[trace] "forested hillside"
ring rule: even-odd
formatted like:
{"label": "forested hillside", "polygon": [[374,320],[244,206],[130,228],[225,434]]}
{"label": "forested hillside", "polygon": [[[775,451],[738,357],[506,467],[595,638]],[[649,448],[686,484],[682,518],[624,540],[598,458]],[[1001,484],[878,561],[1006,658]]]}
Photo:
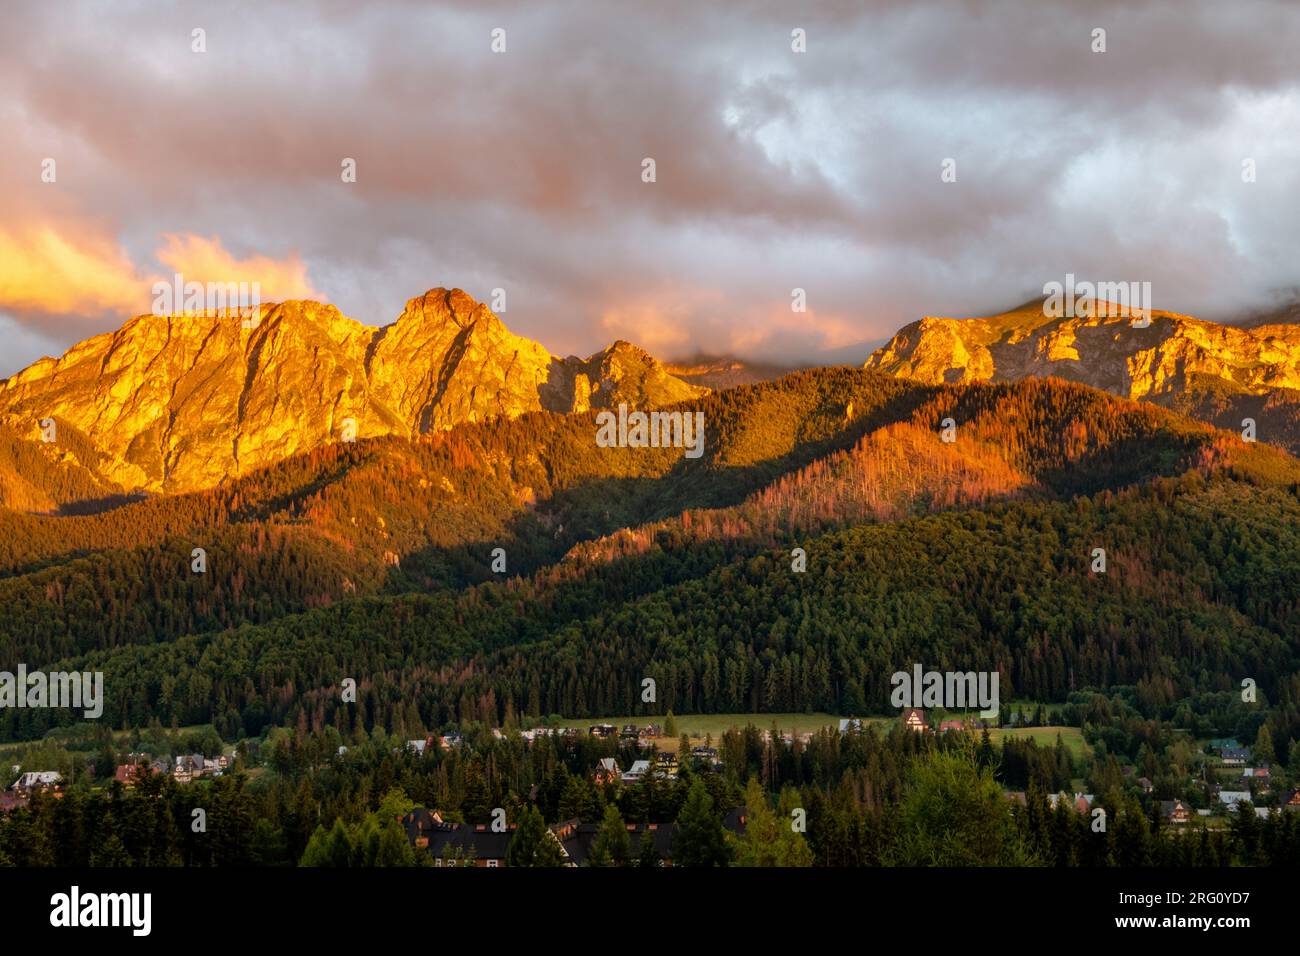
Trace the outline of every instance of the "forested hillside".
{"label": "forested hillside", "polygon": [[[888,674],[917,660],[937,669],[1000,670],[1004,695],[1058,701],[1077,689],[1128,687],[1145,715],[1177,719],[1196,695],[1226,694],[1249,676],[1279,713],[1280,740],[1299,736],[1296,633],[1300,630],[1300,468],[1290,456],[1157,409],[1060,382],[921,387],[863,371],[832,368],[705,398],[707,454],[692,462],[673,449],[597,449],[590,417],[541,414],[456,430],[414,443],[387,440],[326,447],[212,492],[142,501],[94,515],[62,518],[7,514],[0,640],[5,656],[39,666],[104,670],[112,725],[213,722],[226,737],[261,734],[268,725],[422,727],[472,719],[497,724],[510,715],[638,713],[643,678],[657,681],[657,708],[680,712],[785,711],[874,712],[887,706]],[[0,735],[34,738],[66,712],[5,710]],[[343,679],[358,680],[359,706],[340,706]],[[191,547],[208,550],[207,573],[190,571]],[[491,573],[491,548],[506,549],[508,572]],[[1094,548],[1106,549],[1107,571],[1093,572]]]}

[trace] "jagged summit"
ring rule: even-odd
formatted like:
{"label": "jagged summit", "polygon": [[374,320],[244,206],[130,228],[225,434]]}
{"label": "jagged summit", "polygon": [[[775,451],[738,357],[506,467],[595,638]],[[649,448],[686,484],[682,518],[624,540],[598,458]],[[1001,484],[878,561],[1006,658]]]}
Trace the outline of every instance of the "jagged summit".
{"label": "jagged summit", "polygon": [[1029,376],[1055,376],[1090,385],[1132,399],[1155,399],[1184,391],[1194,379],[1216,378],[1232,391],[1258,395],[1273,389],[1300,387],[1300,326],[1271,325],[1248,329],[1205,321],[1176,313],[1152,310],[1148,328],[1134,327],[1132,318],[1123,315],[1059,317],[1045,315],[1040,303],[1034,302],[992,317],[968,318],[925,317],[906,326],[866,360],[865,367],[929,383],[1015,380]]}
{"label": "jagged summit", "polygon": [[263,306],[255,325],[227,315],[140,315],[119,328],[73,346],[61,357],[40,360],[0,384],[0,420],[28,439],[40,438],[39,421],[53,419],[66,438],[74,435],[97,453],[97,462],[81,462],[100,478],[124,491],[183,491],[207,487],[330,441],[396,434],[408,437],[471,422],[541,410],[568,412],[620,403],[641,407],[685,400],[707,392],[671,377],[653,357],[628,343],[619,343],[586,359],[555,357],[537,342],[515,335],[487,308],[460,289],[436,288],[409,300],[397,321],[378,329],[350,319],[333,306],[299,299]]}

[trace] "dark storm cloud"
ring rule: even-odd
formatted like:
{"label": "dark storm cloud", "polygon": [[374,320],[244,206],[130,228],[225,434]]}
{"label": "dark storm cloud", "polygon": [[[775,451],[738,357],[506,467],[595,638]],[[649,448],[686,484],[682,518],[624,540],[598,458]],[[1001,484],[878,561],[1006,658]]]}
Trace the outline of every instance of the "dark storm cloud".
{"label": "dark storm cloud", "polygon": [[[558,351],[591,351],[619,335],[671,355],[700,349],[788,359],[879,339],[922,314],[971,314],[1015,304],[1063,273],[1152,281],[1157,306],[1222,319],[1265,304],[1278,290],[1300,285],[1294,217],[1300,174],[1299,12],[1283,4],[663,3],[208,5],[99,4],[17,6],[0,41],[0,117],[13,134],[0,165],[0,241],[28,250],[41,226],[72,243],[92,240],[105,273],[126,262],[147,279],[165,233],[217,237],[234,258],[300,256],[314,287],[357,319],[390,322],[407,298],[435,285],[460,285],[479,297],[507,288],[507,324]],[[0,307],[35,332],[20,342],[67,342],[121,322],[124,294],[87,295],[84,311],[47,308],[0,270]],[[44,156],[60,158],[58,186],[38,181]],[[789,312],[793,287],[807,289],[810,313]],[[358,183],[340,183],[341,158],[357,159]],[[207,30],[207,53],[190,52],[190,30]],[[490,52],[492,28],[506,29],[507,53]],[[791,52],[792,29],[806,29],[808,53]],[[641,159],[656,159],[657,183],[641,182]],[[1093,27],[1106,29],[1106,54],[1090,51]],[[1258,182],[1240,181],[1245,157],[1257,161]],[[955,160],[957,182],[940,182],[941,162]],[[25,283],[44,261],[27,255]]]}

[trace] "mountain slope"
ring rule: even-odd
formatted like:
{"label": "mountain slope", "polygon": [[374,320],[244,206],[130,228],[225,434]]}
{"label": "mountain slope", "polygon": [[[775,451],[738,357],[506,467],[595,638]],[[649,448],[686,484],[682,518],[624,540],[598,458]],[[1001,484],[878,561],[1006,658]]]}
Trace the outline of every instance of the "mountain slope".
{"label": "mountain slope", "polygon": [[[377,330],[345,317],[334,307],[306,300],[265,306],[255,327],[245,329],[238,318],[209,315],[138,316],[116,331],[79,343],[58,359],[44,359],[6,380],[0,388],[0,419],[25,437],[37,438],[40,419],[56,421],[59,447],[67,449],[99,480],[127,491],[178,492],[203,488],[330,442],[388,435],[408,437],[473,422],[546,409],[563,412],[628,403],[640,407],[687,400],[708,391],[672,378],[653,357],[623,342],[587,359],[554,357],[536,342],[512,334],[491,311],[459,290],[436,289],[409,301],[397,322]],[[15,484],[5,502],[42,504]],[[74,449],[94,449],[88,461]]]}
{"label": "mountain slope", "polygon": [[[612,561],[667,555],[696,572],[732,555],[757,555],[776,545],[805,545],[818,534],[863,523],[888,523],[923,514],[1140,486],[1165,476],[1235,477],[1260,485],[1300,485],[1300,463],[1275,448],[1247,443],[1159,408],[1125,401],[1083,386],[1047,381],[992,385],[922,386],[868,371],[839,368],[799,372],[780,381],[730,390],[700,399],[708,436],[704,457],[686,460],[679,449],[601,448],[594,443],[594,416],[541,413],[468,425],[410,440],[390,437],[322,447],[209,491],[151,498],[93,515],[57,518],[0,511],[0,657],[39,663],[131,646],[163,644],[240,625],[264,625],[311,608],[348,604],[365,596],[435,590],[447,594],[475,583],[532,575],[561,582],[614,573],[627,596],[652,588],[663,577],[655,564]],[[959,421],[956,442],[943,442],[937,426],[947,416]],[[193,547],[207,552],[207,572],[191,573]],[[492,568],[492,551],[500,546],[508,557],[504,574]]]}
{"label": "mountain slope", "polygon": [[1149,328],[1133,328],[1129,317],[1048,317],[1035,305],[990,317],[961,319],[928,317],[904,327],[885,345],[870,356],[864,366],[928,383],[1017,380],[1031,375],[1054,376],[1079,382],[1132,399],[1151,399],[1185,389],[1192,375],[1214,377],[1240,393],[1261,394],[1275,388],[1300,388],[1300,326],[1268,325],[1246,330],[1153,310]]}
{"label": "mountain slope", "polygon": [[1037,301],[997,316],[964,319],[928,317],[906,326],[866,360],[865,367],[924,382],[1014,381],[1031,376],[1053,376],[1093,386],[1128,398],[1162,404],[1228,429],[1241,430],[1243,417],[1255,418],[1259,440],[1300,451],[1300,430],[1294,391],[1300,388],[1300,326],[1274,323],[1245,329],[1152,310],[1150,327],[1136,329],[1128,316],[1048,317]]}

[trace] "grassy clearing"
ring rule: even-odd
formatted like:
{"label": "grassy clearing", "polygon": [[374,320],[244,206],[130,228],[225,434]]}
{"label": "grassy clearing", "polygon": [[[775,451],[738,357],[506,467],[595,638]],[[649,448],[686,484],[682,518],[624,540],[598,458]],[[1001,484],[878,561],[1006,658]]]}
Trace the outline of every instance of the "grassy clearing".
{"label": "grassy clearing", "polygon": [[1041,747],[1053,748],[1059,735],[1072,756],[1076,758],[1090,756],[1092,747],[1084,740],[1080,727],[1031,727],[1029,728],[994,728],[990,730],[990,739],[995,746],[999,745],[1003,737],[1008,736],[1033,739]]}
{"label": "grassy clearing", "polygon": [[[825,727],[838,727],[840,717],[825,713],[742,713],[732,714],[674,715],[677,737],[684,733],[691,738],[692,745],[701,742],[710,734],[715,744],[728,729],[741,729],[751,723],[761,730],[768,730],[774,725],[783,733],[814,733]],[[603,723],[615,725],[620,728],[626,724],[634,724],[640,728],[652,722],[664,726],[665,715],[641,716],[611,716],[594,718],[566,719],[559,722],[560,726],[585,729],[593,725]],[[865,718],[874,723],[889,723],[888,718]]]}

